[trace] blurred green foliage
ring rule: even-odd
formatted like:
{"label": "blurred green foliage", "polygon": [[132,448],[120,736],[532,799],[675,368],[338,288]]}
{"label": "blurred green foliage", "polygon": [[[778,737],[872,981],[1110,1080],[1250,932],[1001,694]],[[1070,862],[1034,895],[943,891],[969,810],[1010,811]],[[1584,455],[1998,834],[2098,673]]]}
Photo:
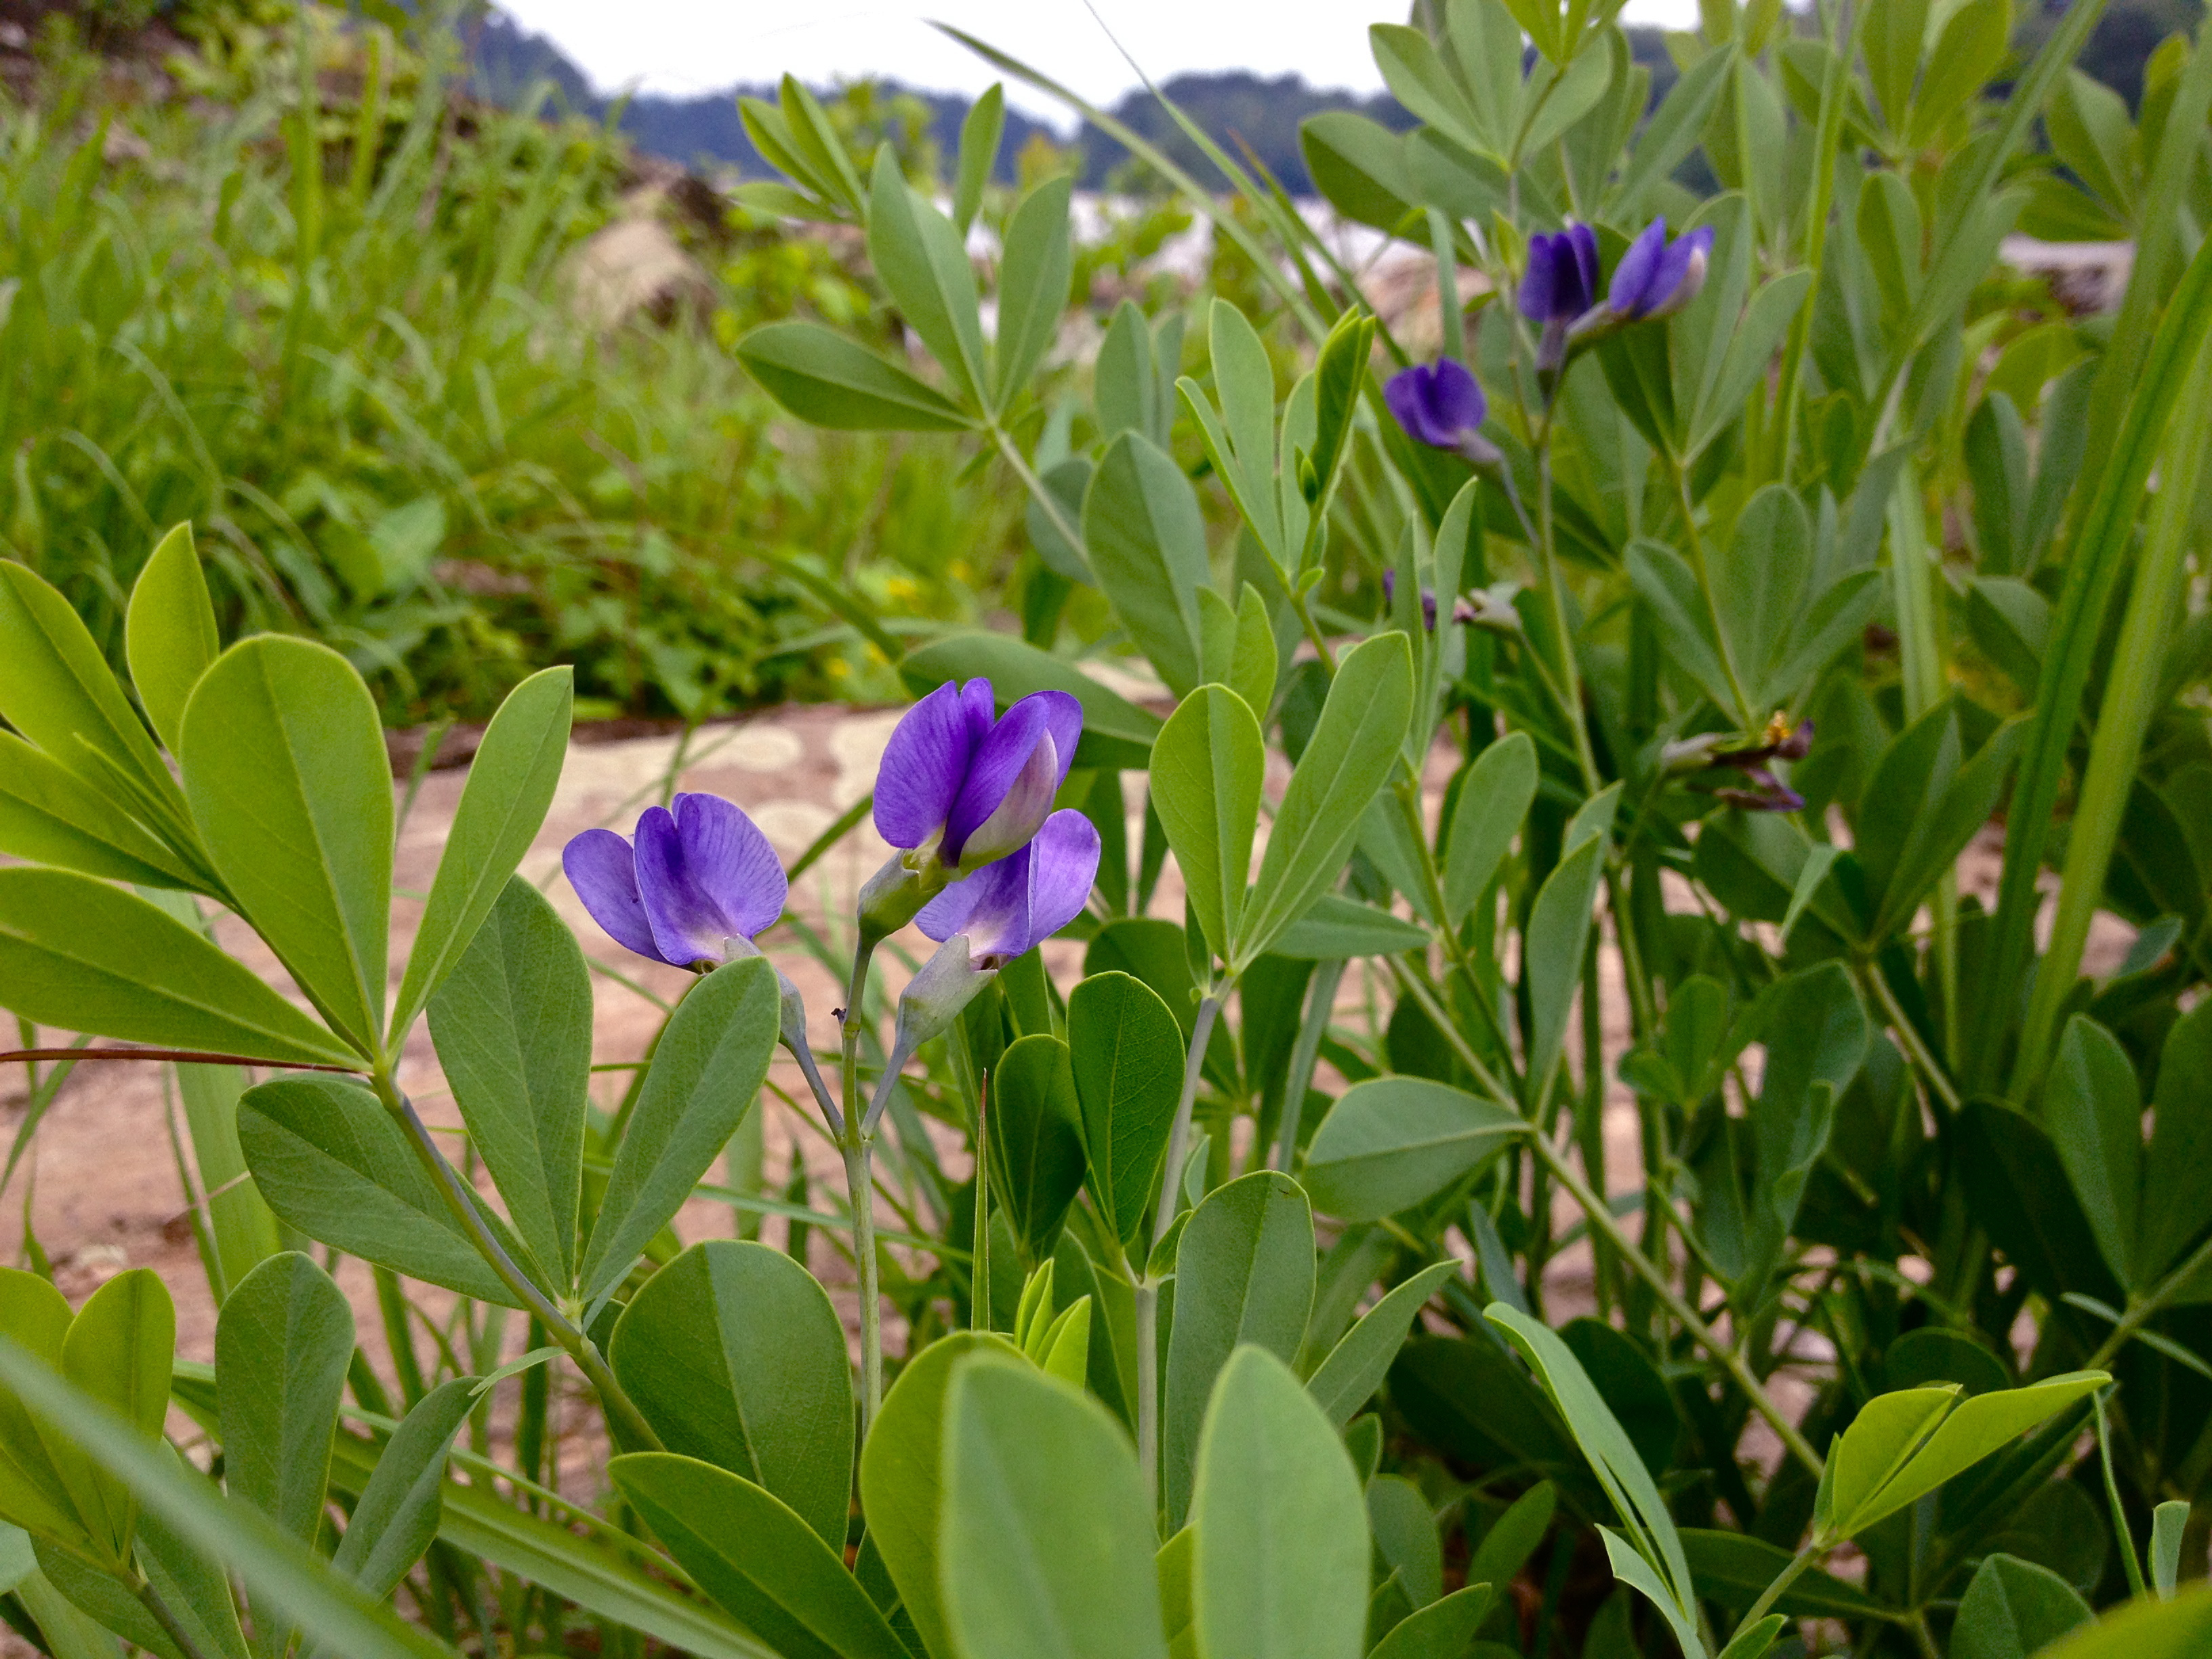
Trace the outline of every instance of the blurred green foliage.
{"label": "blurred green foliage", "polygon": [[[580,248],[636,206],[637,173],[625,143],[594,125],[456,100],[450,40],[418,26],[408,40],[334,10],[244,6],[169,15],[193,41],[159,74],[118,70],[64,15],[47,18],[28,94],[0,100],[0,545],[61,586],[118,656],[122,599],[157,529],[191,518],[215,562],[226,624],[311,632],[340,647],[368,676],[389,723],[482,715],[537,665],[574,661],[581,713],[703,716],[731,706],[792,697],[896,695],[889,665],[805,596],[807,575],[865,597],[891,628],[974,620],[1011,568],[1019,505],[900,439],[797,430],[744,380],[726,346],[755,320],[799,313],[879,336],[889,326],[856,275],[858,251],[786,237],[769,222],[658,209],[693,267],[652,304],[609,323],[577,299]],[[909,111],[859,100],[846,112],[854,137],[921,140]]]}

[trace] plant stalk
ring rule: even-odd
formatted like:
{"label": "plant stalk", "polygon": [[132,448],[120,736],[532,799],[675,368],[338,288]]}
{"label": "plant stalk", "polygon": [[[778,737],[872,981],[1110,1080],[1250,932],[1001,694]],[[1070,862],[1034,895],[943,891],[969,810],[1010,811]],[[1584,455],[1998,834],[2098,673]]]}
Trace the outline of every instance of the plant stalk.
{"label": "plant stalk", "polygon": [[856,946],[847,1005],[842,1014],[842,1097],[846,1105],[844,1134],[841,1140],[854,1228],[854,1251],[861,1322],[862,1374],[860,1431],[863,1443],[879,1410],[882,1395],[881,1322],[874,1222],[874,1194],[872,1170],[872,1136],[866,1113],[854,1109],[860,1100],[859,1048],[870,966],[877,940],[864,922]]}
{"label": "plant stalk", "polygon": [[[1184,1153],[1205,1055],[1221,1005],[1221,993],[1209,994],[1200,1000],[1189,1042],[1183,1084],[1167,1148],[1151,1243],[1156,1249],[1174,1221]],[[1158,1285],[1150,1275],[1149,1256],[1134,1290],[1139,1396],[1138,1449],[1148,1492],[1157,1502],[1159,1445],[1158,1322],[1157,1309]]]}
{"label": "plant stalk", "polygon": [[376,1092],[403,1129],[451,1213],[493,1271],[572,1358],[599,1394],[613,1428],[636,1449],[662,1450],[660,1439],[616,1378],[588,1335],[567,1317],[520,1268],[484,1221],[475,1198],[435,1145],[409,1098],[398,1091],[387,1073],[380,1071],[374,1079]]}

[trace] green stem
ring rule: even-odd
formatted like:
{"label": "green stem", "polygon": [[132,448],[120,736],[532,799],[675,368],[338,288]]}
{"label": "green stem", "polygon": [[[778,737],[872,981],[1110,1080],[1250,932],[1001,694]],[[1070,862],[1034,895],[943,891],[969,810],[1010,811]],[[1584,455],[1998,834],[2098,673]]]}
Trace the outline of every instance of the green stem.
{"label": "green stem", "polygon": [[854,1254],[858,1275],[862,1346],[862,1377],[861,1433],[863,1441],[880,1407],[883,1392],[881,1324],[872,1170],[872,1135],[856,1127],[842,1150],[854,1223]]}
{"label": "green stem", "polygon": [[1741,1621],[1732,1638],[1739,1638],[1767,1614],[1787,1590],[1828,1548],[1826,1541],[1816,1534],[1771,1583]]}
{"label": "green stem", "polygon": [[2209,1238],[2162,1279],[2153,1290],[2132,1304],[2082,1369],[2094,1370],[2106,1369],[2130,1339],[2212,1261],[2212,1238]]}
{"label": "green stem", "polygon": [[209,1659],[204,1651],[169,1607],[150,1581],[142,1577],[133,1587],[133,1594],[185,1659]]}
{"label": "green stem", "polygon": [[1741,1353],[1720,1337],[1674,1289],[1664,1274],[1636,1247],[1603,1200],[1591,1189],[1571,1164],[1545,1137],[1532,1139],[1538,1155],[1585,1212],[1594,1230],[1605,1235],[1634,1271],[1645,1279],[1662,1304],[1695,1341],[1718,1359],[1746,1395],[1753,1409],[1770,1424],[1791,1455],[1816,1477],[1823,1468],[1822,1459],[1759,1381]]}
{"label": "green stem", "polygon": [[398,1122],[456,1222],[499,1279],[573,1359],[597,1392],[617,1437],[635,1449],[661,1450],[660,1439],[623,1389],[586,1334],[576,1327],[518,1267],[485,1222],[475,1197],[438,1149],[409,1098],[397,1089],[388,1073],[380,1071],[372,1079],[378,1096]]}
{"label": "green stem", "polygon": [[1862,963],[1859,977],[1882,1008],[1885,1018],[1930,1089],[1954,1115],[1960,1109],[1961,1099],[1956,1089],[1897,999],[1884,974],[1873,963]]}
{"label": "green stem", "polygon": [[998,450],[1067,545],[1087,558],[1087,545],[1079,529],[1067,518],[1065,508],[1021,453],[1009,434],[994,420],[988,428]]}
{"label": "green stem", "polygon": [[1553,629],[1565,678],[1565,701],[1577,761],[1588,793],[1596,794],[1602,784],[1590,745],[1577,652],[1569,623],[1564,580],[1557,556],[1550,454],[1550,421],[1547,415],[1534,447],[1539,475],[1538,510],[1540,550]]}
{"label": "green stem", "polygon": [[[1189,1040],[1183,1084],[1167,1148],[1152,1238],[1155,1249],[1174,1222],[1184,1153],[1205,1055],[1226,987],[1201,999]],[[1148,1493],[1157,1500],[1159,1447],[1159,1404],[1158,1397],[1158,1282],[1152,1279],[1148,1260],[1135,1290],[1139,1408],[1138,1447]]]}
{"label": "green stem", "polygon": [[855,946],[854,967],[842,1021],[842,1100],[846,1103],[844,1133],[840,1139],[854,1227],[854,1252],[861,1319],[862,1381],[860,1431],[863,1442],[880,1408],[882,1392],[881,1325],[874,1220],[874,1191],[872,1170],[872,1135],[867,1121],[868,1113],[860,1108],[859,1048],[869,971],[877,939],[864,923]]}
{"label": "green stem", "polygon": [[2125,1574],[2132,1596],[2140,1600],[2145,1595],[2147,1589],[2119,1492],[2112,1461],[2104,1389],[2093,1395],[2103,1479],[2110,1510],[2114,1537],[2120,1548]]}

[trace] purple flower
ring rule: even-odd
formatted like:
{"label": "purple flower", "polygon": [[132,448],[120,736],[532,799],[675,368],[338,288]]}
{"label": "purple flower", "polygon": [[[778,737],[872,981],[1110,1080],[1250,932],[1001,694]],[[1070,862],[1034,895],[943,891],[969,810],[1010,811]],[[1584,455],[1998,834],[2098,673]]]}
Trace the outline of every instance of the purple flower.
{"label": "purple flower", "polygon": [[1429,365],[1414,365],[1393,376],[1385,386],[1385,401],[1402,428],[1419,443],[1458,453],[1476,466],[1496,464],[1498,452],[1480,436],[1480,429],[1486,416],[1486,398],[1474,375],[1464,365],[1448,358]]}
{"label": "purple flower", "polygon": [[1664,217],[1655,220],[1632,244],[1615,268],[1607,302],[1616,320],[1626,322],[1667,316],[1681,310],[1694,300],[1705,283],[1713,237],[1711,227],[1700,227],[1668,244]]}
{"label": "purple flower", "polygon": [[587,911],[616,941],[641,956],[686,968],[725,961],[730,939],[750,941],[782,914],[788,884],[778,858],[764,836],[739,808],[718,796],[679,793],[672,808],[649,807],[638,821],[634,842],[605,828],[587,830],[570,840],[563,851],[563,870]]}
{"label": "purple flower", "polygon": [[1081,705],[1069,693],[1045,690],[1021,698],[994,720],[992,686],[980,678],[963,684],[949,681],[922,699],[902,717],[890,739],[880,769],[873,804],[874,824],[887,843],[912,851],[933,848],[937,861],[949,872],[965,874],[1015,852],[1036,834],[1070,769],[1082,725]]}
{"label": "purple flower", "polygon": [[1549,234],[1540,234],[1531,238],[1519,302],[1522,314],[1532,323],[1569,325],[1584,314],[1596,303],[1599,278],[1598,246],[1594,230],[1587,224],[1570,223],[1565,230]]}
{"label": "purple flower", "polygon": [[960,933],[968,937],[972,960],[978,968],[994,969],[1020,956],[1071,922],[1088,902],[1100,860],[1101,842],[1096,826],[1079,811],[1065,810],[1051,814],[1032,841],[1011,855],[948,887],[921,909],[915,921],[924,934],[942,943]]}

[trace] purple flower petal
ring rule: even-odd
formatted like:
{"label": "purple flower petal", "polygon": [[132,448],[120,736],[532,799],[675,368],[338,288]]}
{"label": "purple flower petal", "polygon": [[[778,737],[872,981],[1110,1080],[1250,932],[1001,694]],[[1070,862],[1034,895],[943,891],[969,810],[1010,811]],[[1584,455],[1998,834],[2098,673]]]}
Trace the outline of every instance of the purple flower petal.
{"label": "purple flower petal", "polygon": [[787,894],[788,882],[777,854],[765,836],[742,810],[722,798],[705,793],[678,793],[673,802],[686,869],[732,926],[724,936],[753,937],[780,920]]}
{"label": "purple flower petal", "polygon": [[1585,223],[1571,224],[1562,236],[1571,249],[1576,281],[1572,315],[1578,316],[1589,309],[1595,301],[1599,281],[1599,261],[1598,245],[1594,229]]}
{"label": "purple flower petal", "polygon": [[990,691],[988,681],[969,681],[966,688],[949,680],[921,700],[902,718],[887,744],[875,791],[873,817],[879,834],[892,846],[910,848],[920,846],[944,823],[959,793],[978,740],[973,693],[981,686],[984,729],[988,731]]}
{"label": "purple flower petal", "polygon": [[1416,441],[1435,447],[1458,451],[1467,436],[1479,431],[1486,414],[1486,401],[1476,378],[1460,362],[1445,358],[1431,365],[1417,365],[1394,375],[1385,386],[1386,402],[1401,426]]}
{"label": "purple flower petal", "polygon": [[1666,315],[1682,309],[1701,291],[1713,235],[1711,227],[1701,227],[1672,243],[1662,258],[1651,278],[1645,311],[1650,315]]}
{"label": "purple flower petal", "polygon": [[662,958],[682,966],[722,958],[725,940],[733,937],[750,938],[780,916],[787,886],[780,865],[764,837],[738,807],[716,797],[692,794],[677,796],[676,811],[650,807],[640,818],[635,842],[638,887]]}
{"label": "purple flower petal", "polygon": [[[941,855],[947,863],[959,862],[969,840],[998,810],[1025,772],[1040,740],[1071,724],[1080,732],[1080,706],[1069,693],[1042,690],[1018,700],[993,727],[970,759],[964,782],[945,817]],[[1066,757],[1055,755],[1054,790],[1065,774]],[[1031,822],[1042,822],[1042,811],[1036,811]]]}
{"label": "purple flower petal", "polygon": [[588,913],[607,934],[629,951],[652,959],[665,960],[655,944],[653,934],[641,898],[633,848],[628,839],[608,829],[592,829],[572,838],[564,848],[562,862],[568,881]]}
{"label": "purple flower petal", "polygon": [[940,942],[957,933],[968,934],[976,961],[1003,962],[1021,955],[1066,925],[1083,909],[1095,881],[1101,848],[1097,828],[1079,811],[1054,812],[1035,838],[1018,851],[952,884],[922,909],[915,920],[924,934]]}
{"label": "purple flower petal", "polygon": [[1651,281],[1665,246],[1666,227],[1664,217],[1656,219],[1634,240],[1615,268],[1607,301],[1613,312],[1631,318],[1640,314],[1645,305]]}
{"label": "purple flower petal", "polygon": [[1030,938],[1024,950],[1059,932],[1080,915],[1093,889],[1101,855],[1101,841],[1097,829],[1083,812],[1070,808],[1053,814],[1030,845],[1029,919]]}
{"label": "purple flower petal", "polygon": [[1549,235],[1538,234],[1530,240],[1526,269],[1519,295],[1519,305],[1523,316],[1531,321],[1540,324],[1552,319],[1558,300],[1561,274],[1559,252]]}

